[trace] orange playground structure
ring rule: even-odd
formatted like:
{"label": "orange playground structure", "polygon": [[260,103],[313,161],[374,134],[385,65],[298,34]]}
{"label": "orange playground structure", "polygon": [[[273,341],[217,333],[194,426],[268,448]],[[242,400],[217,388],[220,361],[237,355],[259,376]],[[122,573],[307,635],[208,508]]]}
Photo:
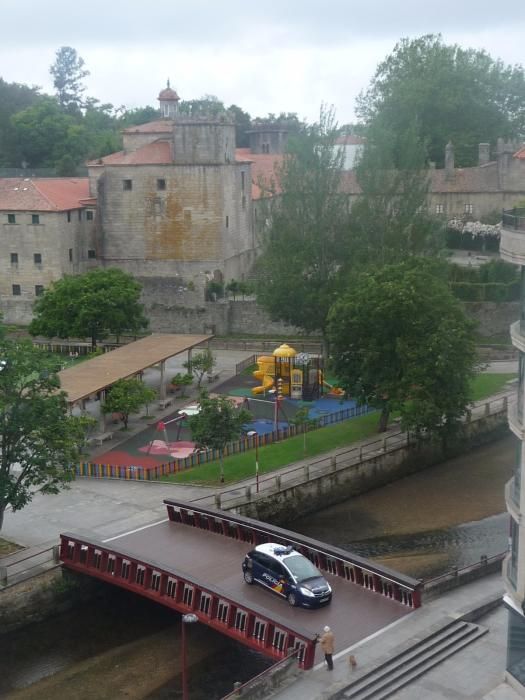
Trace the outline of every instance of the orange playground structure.
{"label": "orange playground structure", "polygon": [[328,394],[339,397],[344,395],[344,391],[324,381],[322,356],[305,353],[299,353],[287,344],[283,344],[274,350],[271,356],[258,356],[257,361],[258,369],[253,373],[254,377],[261,382],[260,386],[254,387],[251,392],[256,395],[275,391],[275,384],[279,380],[280,391],[283,396],[310,401],[318,398],[326,389]]}

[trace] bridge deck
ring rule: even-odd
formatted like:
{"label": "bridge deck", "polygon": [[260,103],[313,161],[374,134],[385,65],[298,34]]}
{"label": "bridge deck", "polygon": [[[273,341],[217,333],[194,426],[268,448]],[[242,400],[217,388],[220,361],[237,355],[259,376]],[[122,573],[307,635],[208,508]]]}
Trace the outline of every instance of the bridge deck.
{"label": "bridge deck", "polygon": [[[397,601],[376,594],[361,586],[329,574],[324,574],[334,590],[332,603],[326,607],[318,609],[292,608],[286,600],[257,585],[249,586],[243,580],[241,566],[244,556],[251,548],[249,544],[214,533],[177,523],[167,521],[145,529],[113,538],[109,544],[113,548],[122,550],[140,560],[144,556],[166,570],[181,575],[185,574],[198,581],[204,587],[208,584],[224,591],[224,595],[240,604],[248,605],[252,604],[267,612],[268,616],[294,629],[321,632],[325,625],[330,625],[336,637],[337,653],[409,613],[411,609]],[[316,661],[320,660],[321,654],[317,648]]]}

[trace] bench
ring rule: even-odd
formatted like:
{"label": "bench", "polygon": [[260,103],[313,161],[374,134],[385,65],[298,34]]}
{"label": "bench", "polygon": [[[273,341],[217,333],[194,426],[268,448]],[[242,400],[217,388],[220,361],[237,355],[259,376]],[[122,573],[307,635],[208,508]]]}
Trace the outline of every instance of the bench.
{"label": "bench", "polygon": [[173,402],[173,398],[171,397],[166,397],[168,398],[160,399],[159,402],[159,407],[163,409],[172,404]]}
{"label": "bench", "polygon": [[113,439],[113,433],[111,432],[106,432],[101,434],[93,436],[89,438],[89,442],[93,442],[99,445],[102,445],[104,441]]}

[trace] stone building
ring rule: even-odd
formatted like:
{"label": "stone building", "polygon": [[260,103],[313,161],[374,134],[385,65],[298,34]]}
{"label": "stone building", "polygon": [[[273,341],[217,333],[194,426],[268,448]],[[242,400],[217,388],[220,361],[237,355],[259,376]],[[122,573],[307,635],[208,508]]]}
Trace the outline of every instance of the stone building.
{"label": "stone building", "polygon": [[520,267],[522,289],[520,319],[511,325],[511,334],[512,342],[519,352],[519,380],[517,392],[517,400],[509,403],[508,416],[509,425],[516,438],[516,452],[513,478],[506,486],[505,493],[506,505],[510,518],[510,549],[503,566],[503,576],[505,587],[504,601],[508,611],[508,630],[506,674],[508,682],[519,691],[521,697],[525,697],[525,520],[523,516],[525,512],[525,265],[525,208],[509,210],[504,213],[500,247],[500,254],[503,259]]}
{"label": "stone building", "polygon": [[0,215],[2,240],[0,247],[0,310],[5,322],[25,324],[32,318],[32,306],[35,300],[51,282],[67,274],[76,274],[84,272],[97,264],[95,236],[95,201],[89,197],[88,179],[52,178],[2,178],[0,182]]}

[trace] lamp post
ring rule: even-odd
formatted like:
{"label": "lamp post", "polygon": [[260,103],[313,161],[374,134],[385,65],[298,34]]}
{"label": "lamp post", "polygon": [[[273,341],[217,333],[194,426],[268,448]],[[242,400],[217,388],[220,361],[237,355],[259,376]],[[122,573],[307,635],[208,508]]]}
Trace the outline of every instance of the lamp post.
{"label": "lamp post", "polygon": [[256,489],[256,493],[259,493],[259,470],[258,447],[258,435],[257,431],[250,431],[246,434],[250,437],[253,437],[255,442],[255,471]]}
{"label": "lamp post", "polygon": [[181,641],[182,650],[181,654],[182,660],[182,700],[189,700],[188,687],[187,659],[186,656],[186,624],[190,624],[198,622],[198,616],[192,613],[183,614],[181,620],[182,620]]}

